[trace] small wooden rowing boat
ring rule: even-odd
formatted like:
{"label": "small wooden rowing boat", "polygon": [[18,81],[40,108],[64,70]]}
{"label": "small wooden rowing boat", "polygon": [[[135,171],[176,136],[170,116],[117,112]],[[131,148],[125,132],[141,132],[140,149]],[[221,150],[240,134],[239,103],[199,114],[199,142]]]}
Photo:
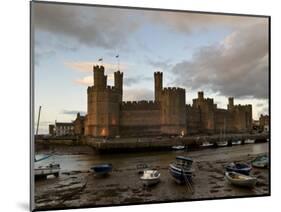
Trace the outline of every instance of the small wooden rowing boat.
{"label": "small wooden rowing boat", "polygon": [[255,177],[250,176],[241,174],[242,173],[232,172],[226,172],[225,175],[225,179],[230,183],[236,186],[247,187],[252,187],[256,184],[257,180]]}

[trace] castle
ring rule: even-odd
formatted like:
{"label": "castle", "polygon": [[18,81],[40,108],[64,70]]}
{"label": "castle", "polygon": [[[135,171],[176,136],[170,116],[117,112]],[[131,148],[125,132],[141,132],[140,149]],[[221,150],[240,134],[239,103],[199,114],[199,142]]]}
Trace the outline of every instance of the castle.
{"label": "castle", "polygon": [[192,105],[187,105],[186,100],[185,89],[172,87],[163,87],[163,72],[154,72],[154,82],[155,86],[154,93],[155,101],[123,101],[123,73],[119,71],[114,73],[114,86],[107,86],[107,77],[104,73],[104,66],[93,66],[94,78],[94,85],[87,88],[87,113],[85,117],[78,116],[74,123],[80,124],[75,127],[75,134],[83,134],[87,136],[100,137],[133,136],[168,135],[177,135],[206,134],[221,133],[222,131],[228,133],[240,133],[252,131],[252,105],[234,105],[234,98],[229,97],[227,109],[219,109],[212,98],[204,98],[204,92],[198,92],[198,98],[193,100]]}

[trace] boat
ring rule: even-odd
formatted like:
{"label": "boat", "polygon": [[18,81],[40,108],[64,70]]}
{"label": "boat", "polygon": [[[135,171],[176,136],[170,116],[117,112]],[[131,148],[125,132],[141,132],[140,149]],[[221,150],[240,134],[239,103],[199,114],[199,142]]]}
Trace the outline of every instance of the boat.
{"label": "boat", "polygon": [[169,165],[169,172],[172,177],[177,183],[181,184],[185,183],[189,183],[192,179],[192,171],[193,173],[192,166],[193,161],[191,158],[182,156],[177,156],[175,161]]}
{"label": "boat", "polygon": [[53,176],[57,177],[59,176],[60,168],[60,164],[55,163],[51,163],[51,164],[44,166],[40,166],[34,169],[34,173],[35,179],[45,179],[50,175],[55,175]]}
{"label": "boat", "polygon": [[146,187],[147,186],[151,186],[156,184],[160,182],[160,178],[161,174],[156,170],[144,170],[143,174],[140,178],[140,179]]}
{"label": "boat", "polygon": [[185,148],[185,146],[183,145],[180,145],[176,146],[172,146],[172,149],[175,150],[184,150]]}
{"label": "boat", "polygon": [[247,139],[243,142],[246,144],[254,144],[255,142],[255,140]]}
{"label": "boat", "polygon": [[226,171],[231,172],[235,172],[247,175],[249,175],[250,172],[252,168],[251,165],[249,165],[245,163],[235,163],[233,162],[229,164],[225,167]]}
{"label": "boat", "polygon": [[242,142],[239,140],[235,141],[232,141],[232,145],[240,145]]}
{"label": "boat", "polygon": [[251,187],[255,186],[256,182],[257,182],[257,178],[250,176],[235,172],[226,172],[225,175],[225,179],[230,183],[236,186],[247,187]]}
{"label": "boat", "polygon": [[226,135],[225,130],[226,132],[225,127],[226,129],[225,124],[226,126],[225,122],[225,118],[224,121],[224,127],[222,132],[222,129],[220,129],[220,135],[219,139],[220,138],[218,142],[216,142],[216,146],[219,147],[223,147],[228,146],[228,143],[225,139],[225,133]]}
{"label": "boat", "polygon": [[204,147],[210,147],[214,145],[213,143],[207,142],[203,142],[201,146]]}
{"label": "boat", "polygon": [[[37,160],[35,153],[34,155],[34,163],[36,163],[35,167],[34,168],[34,174],[35,180],[40,179],[46,179],[49,175],[53,175],[56,177],[60,176],[59,175],[60,169],[60,164],[58,163],[51,163],[47,165],[45,165],[37,166],[38,162],[45,160],[53,155],[47,155],[42,157],[38,159]],[[40,120],[41,106],[39,106],[39,110],[38,117],[37,125],[35,137],[39,136],[38,135],[38,132]]]}
{"label": "boat", "polygon": [[216,143],[217,147],[224,147],[228,145],[228,142],[226,141],[220,141]]}
{"label": "boat", "polygon": [[98,176],[101,176],[109,174],[112,170],[112,164],[108,163],[103,163],[105,164],[97,164],[93,166],[90,168],[93,173]]}
{"label": "boat", "polygon": [[[45,156],[41,156],[40,158],[39,155],[37,157],[36,156],[34,156],[34,162],[39,162],[47,159],[53,155],[45,155]],[[39,158],[38,157],[39,157]]]}
{"label": "boat", "polygon": [[256,157],[251,163],[253,164],[251,165],[257,168],[264,168],[268,167],[269,159],[268,161],[268,157],[265,153],[265,155],[261,155]]}

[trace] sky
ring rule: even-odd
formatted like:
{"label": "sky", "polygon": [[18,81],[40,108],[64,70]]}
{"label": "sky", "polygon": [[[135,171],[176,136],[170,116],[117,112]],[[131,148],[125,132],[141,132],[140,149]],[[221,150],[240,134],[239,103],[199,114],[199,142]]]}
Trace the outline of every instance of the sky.
{"label": "sky", "polygon": [[[39,104],[42,106],[39,133],[47,133],[49,124],[62,121],[71,121],[75,119],[77,112],[86,113],[87,107],[87,87],[93,85],[93,64],[105,65],[105,72],[108,76],[108,84],[113,86],[113,72],[118,69],[118,62],[115,56],[119,55],[119,69],[124,72],[123,87],[123,101],[144,100],[154,100],[154,85],[153,72],[158,71],[163,71],[163,82],[165,87],[182,87],[186,89],[186,103],[191,104],[198,91],[204,91],[205,97],[213,98],[220,108],[227,108],[228,97],[235,97],[234,104],[253,104],[253,118],[257,119],[262,114],[268,114],[268,100],[269,96],[268,83],[269,72],[268,31],[268,19],[263,17],[237,16],[181,12],[113,8],[32,2],[32,22],[34,42],[34,68],[35,120],[38,115]],[[98,62],[98,58],[103,58],[103,62]]]}

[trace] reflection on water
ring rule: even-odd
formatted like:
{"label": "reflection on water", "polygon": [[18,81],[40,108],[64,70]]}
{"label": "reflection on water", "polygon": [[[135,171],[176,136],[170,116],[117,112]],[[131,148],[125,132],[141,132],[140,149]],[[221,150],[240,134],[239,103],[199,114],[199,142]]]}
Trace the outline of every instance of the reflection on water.
{"label": "reflection on water", "polygon": [[[140,163],[146,163],[152,165],[168,164],[175,159],[176,155],[183,155],[191,157],[196,161],[208,161],[223,160],[229,157],[237,157],[246,155],[251,154],[259,154],[263,153],[268,152],[268,143],[262,143],[258,144],[254,144],[240,145],[230,147],[218,148],[208,148],[199,150],[189,151],[165,151],[159,152],[137,153],[108,154],[104,155],[93,154],[59,155],[54,154],[50,157],[45,160],[35,163],[35,166],[39,166],[46,165],[50,163],[59,163],[62,171],[72,171],[79,170],[84,171],[88,170],[94,164],[107,162],[112,163],[115,169],[127,167],[134,167]],[[36,155],[36,158],[41,158],[47,155]]]}

